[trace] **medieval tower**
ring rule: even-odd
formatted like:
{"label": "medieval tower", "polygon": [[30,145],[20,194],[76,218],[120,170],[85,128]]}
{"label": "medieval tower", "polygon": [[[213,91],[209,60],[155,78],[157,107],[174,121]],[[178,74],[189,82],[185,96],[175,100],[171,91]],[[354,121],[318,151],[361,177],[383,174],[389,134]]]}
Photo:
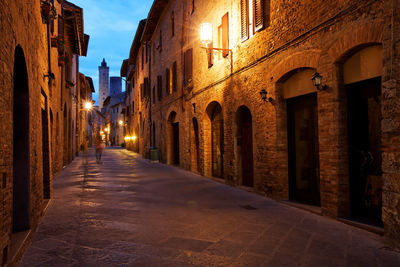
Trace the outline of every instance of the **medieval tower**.
{"label": "medieval tower", "polygon": [[99,107],[101,111],[104,102],[107,97],[108,97],[109,93],[109,68],[104,58],[101,64],[98,69],[99,69]]}

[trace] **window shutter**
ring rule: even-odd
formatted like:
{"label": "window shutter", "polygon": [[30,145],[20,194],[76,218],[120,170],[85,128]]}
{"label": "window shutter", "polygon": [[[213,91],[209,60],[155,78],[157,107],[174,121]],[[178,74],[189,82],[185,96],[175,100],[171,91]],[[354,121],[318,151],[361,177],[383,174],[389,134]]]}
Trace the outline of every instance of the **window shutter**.
{"label": "window shutter", "polygon": [[260,30],[264,27],[264,0],[253,0],[254,14],[254,32],[256,32]]}
{"label": "window shutter", "polygon": [[169,95],[170,93],[170,70],[168,69],[166,69],[166,95]]}
{"label": "window shutter", "polygon": [[162,76],[160,75],[158,76],[157,77],[157,87],[158,101],[161,101],[162,97]]}
{"label": "window shutter", "polygon": [[193,54],[193,49],[191,48],[187,50],[184,55],[184,81],[186,86],[190,84],[192,79],[192,68],[193,68],[192,64]]}
{"label": "window shutter", "polygon": [[173,64],[172,71],[172,80],[173,78],[172,83],[173,91],[177,91],[177,65],[176,60]]}
{"label": "window shutter", "polygon": [[143,84],[144,83],[140,84],[140,91],[141,97],[140,97],[143,102],[144,93],[143,92]]}
{"label": "window shutter", "polygon": [[229,55],[229,50],[228,52],[229,46],[229,15],[227,12],[222,18],[222,48],[224,49],[222,52],[223,57],[225,57]]}
{"label": "window shutter", "polygon": [[248,0],[241,0],[241,41],[244,41],[248,39],[249,37],[249,9]]}

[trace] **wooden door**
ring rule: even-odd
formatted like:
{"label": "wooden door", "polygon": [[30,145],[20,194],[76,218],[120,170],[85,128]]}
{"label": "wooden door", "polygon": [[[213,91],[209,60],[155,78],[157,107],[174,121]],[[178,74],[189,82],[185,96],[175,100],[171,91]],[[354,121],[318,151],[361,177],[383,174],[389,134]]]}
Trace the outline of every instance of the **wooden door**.
{"label": "wooden door", "polygon": [[350,190],[351,213],[353,217],[360,219],[364,222],[374,224],[382,224],[381,218],[382,202],[382,187],[383,185],[381,164],[382,166],[381,147],[381,78],[375,78],[347,85],[346,86],[348,105],[348,130]]}
{"label": "wooden door", "polygon": [[317,93],[313,93],[293,98],[287,100],[288,130],[288,152],[289,174],[289,191],[290,199],[312,205],[320,205],[319,157],[318,140],[318,127],[317,104]]}

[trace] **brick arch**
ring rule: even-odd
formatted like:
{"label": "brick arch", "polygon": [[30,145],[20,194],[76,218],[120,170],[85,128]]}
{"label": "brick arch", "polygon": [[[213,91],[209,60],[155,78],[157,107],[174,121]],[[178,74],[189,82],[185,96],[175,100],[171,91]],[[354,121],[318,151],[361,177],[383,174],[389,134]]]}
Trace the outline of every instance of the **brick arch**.
{"label": "brick arch", "polygon": [[308,50],[296,53],[288,57],[281,61],[272,69],[271,74],[273,81],[277,82],[288,73],[295,69],[304,68],[317,68],[321,54],[321,50],[312,49],[314,50]]}
{"label": "brick arch", "polygon": [[343,60],[348,52],[357,47],[370,44],[375,44],[382,43],[384,28],[384,26],[382,22],[378,23],[371,23],[363,25],[355,29],[351,29],[344,34],[333,43],[330,47],[327,52],[331,58],[332,62],[339,62]]}

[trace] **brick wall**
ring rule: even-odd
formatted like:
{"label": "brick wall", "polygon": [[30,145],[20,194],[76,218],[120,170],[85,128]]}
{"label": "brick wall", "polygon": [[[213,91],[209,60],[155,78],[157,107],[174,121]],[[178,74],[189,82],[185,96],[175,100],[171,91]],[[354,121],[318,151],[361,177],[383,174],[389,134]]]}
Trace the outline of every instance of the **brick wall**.
{"label": "brick wall", "polygon": [[[240,160],[238,155],[236,113],[239,107],[245,105],[252,114],[253,143],[254,187],[256,192],[278,199],[289,199],[288,158],[286,100],[283,95],[283,84],[296,71],[306,68],[319,72],[323,77],[323,83],[328,86],[327,91],[317,91],[319,161],[321,208],[322,214],[333,217],[346,217],[350,215],[349,177],[347,133],[347,108],[342,69],[343,62],[356,52],[371,45],[383,45],[382,94],[382,145],[384,189],[383,194],[383,220],[386,235],[389,241],[399,240],[400,201],[399,192],[399,152],[398,123],[399,111],[395,108],[400,96],[397,92],[399,72],[398,56],[399,48],[399,1],[294,1],[273,0],[264,2],[270,3],[270,20],[262,31],[256,33],[244,42],[240,42],[240,1],[196,1],[194,12],[189,12],[187,1],[170,1],[160,16],[151,40],[151,46],[158,46],[160,30],[163,36],[161,51],[155,50],[151,71],[151,88],[157,85],[157,75],[163,75],[163,99],[151,105],[151,115],[156,127],[157,137],[156,146],[160,149],[162,162],[168,162],[170,135],[168,119],[171,112],[176,112],[175,122],[179,122],[180,167],[198,172],[206,176],[211,176],[211,127],[207,109],[211,103],[216,102],[222,107],[224,126],[224,152],[223,156],[224,178],[227,183],[234,185],[242,185]],[[231,74],[229,57],[221,58],[215,53],[212,67],[208,67],[206,50],[202,48],[198,36],[201,22],[210,22],[213,26],[214,47],[218,46],[218,27],[221,23],[221,19],[228,11],[229,17],[229,41],[233,54],[233,74]],[[193,88],[187,89],[183,87],[183,53],[189,48],[193,48]],[[170,95],[165,95],[165,70],[177,60],[178,90]],[[199,161],[194,158],[193,118],[197,119],[199,126]],[[274,102],[266,103],[261,100],[259,93],[260,89],[265,89]],[[169,36],[172,11],[175,19],[175,36]],[[151,141],[142,139],[140,152],[146,154],[148,146],[142,144]],[[139,110],[149,115],[149,106],[139,105]],[[141,69],[137,68],[138,74],[141,78]]]}

